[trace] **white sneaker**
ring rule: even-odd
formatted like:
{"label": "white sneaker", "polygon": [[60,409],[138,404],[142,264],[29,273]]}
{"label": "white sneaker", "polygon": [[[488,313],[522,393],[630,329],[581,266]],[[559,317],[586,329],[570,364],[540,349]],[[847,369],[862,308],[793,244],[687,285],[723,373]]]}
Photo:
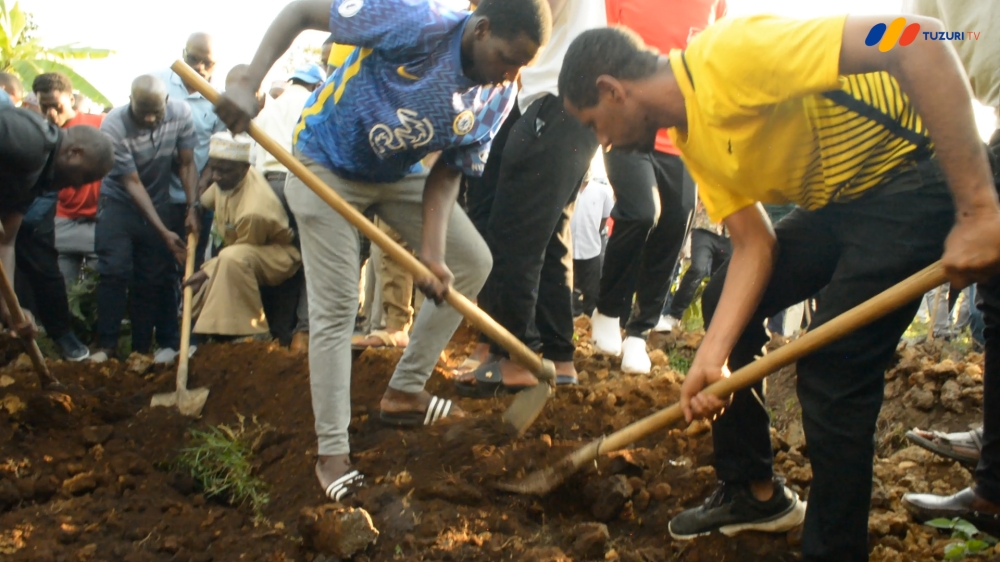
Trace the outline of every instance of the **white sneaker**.
{"label": "white sneaker", "polygon": [[658,323],[653,329],[653,331],[661,333],[670,333],[680,325],[681,320],[669,315],[661,315]]}
{"label": "white sneaker", "polygon": [[594,344],[595,350],[599,353],[614,356],[619,356],[622,352],[622,340],[620,327],[618,318],[612,318],[604,315],[595,309],[591,319],[591,325],[592,331],[591,338]]}
{"label": "white sneaker", "polygon": [[168,364],[173,363],[178,355],[178,351],[171,348],[161,348],[155,353],[153,361],[156,364]]}
{"label": "white sneaker", "polygon": [[109,360],[109,354],[105,351],[102,350],[97,352],[90,355],[89,357],[89,361],[95,363],[101,363],[105,362]]}
{"label": "white sneaker", "polygon": [[648,354],[646,350],[646,342],[643,338],[632,336],[628,336],[623,343],[623,352],[621,368],[624,373],[637,374],[648,374],[651,369],[651,362]]}

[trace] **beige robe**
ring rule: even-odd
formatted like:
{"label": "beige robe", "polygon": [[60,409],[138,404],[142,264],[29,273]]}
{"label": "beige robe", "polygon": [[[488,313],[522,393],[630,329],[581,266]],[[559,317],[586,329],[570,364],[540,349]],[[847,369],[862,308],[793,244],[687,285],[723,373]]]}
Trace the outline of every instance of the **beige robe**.
{"label": "beige robe", "polygon": [[213,234],[222,240],[223,246],[217,257],[206,262],[202,268],[209,278],[194,297],[193,313],[197,319],[194,333],[239,336],[266,333],[269,329],[263,310],[259,286],[277,286],[298,272],[302,257],[292,243],[294,237],[285,210],[270,186],[260,173],[251,168],[242,182],[230,191],[222,191],[215,183],[200,197],[204,207],[215,210]]}

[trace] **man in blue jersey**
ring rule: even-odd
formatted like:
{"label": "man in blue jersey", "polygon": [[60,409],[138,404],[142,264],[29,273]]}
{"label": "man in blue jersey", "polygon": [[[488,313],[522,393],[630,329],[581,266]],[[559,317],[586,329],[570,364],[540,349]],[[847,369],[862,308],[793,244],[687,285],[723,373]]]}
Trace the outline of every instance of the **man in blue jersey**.
{"label": "man in blue jersey", "polygon": [[[515,77],[547,41],[551,31],[551,10],[545,0],[483,0],[474,13],[453,10],[435,0],[299,0],[286,7],[269,28],[246,75],[224,95],[218,109],[219,117],[235,132],[243,132],[257,109],[255,95],[265,74],[303,29],[329,29],[336,44],[357,46],[307,104],[295,133],[295,153],[314,173],[360,210],[372,209],[416,250],[434,276],[414,282],[438,304],[426,303],[416,320],[410,342],[381,401],[381,420],[393,425],[427,425],[456,412],[450,401],[430,396],[423,387],[462,317],[441,302],[452,284],[465,295],[477,295],[492,265],[489,250],[465,214],[455,205],[461,174],[481,175],[493,136],[516,100]],[[296,178],[290,177],[284,191],[299,226],[310,308],[310,362],[312,396],[319,447],[316,474],[328,497],[339,501],[361,482],[362,476],[350,467],[347,429],[350,422],[350,342],[357,306],[358,232]],[[429,171],[422,171],[419,160],[434,152],[442,153]]]}

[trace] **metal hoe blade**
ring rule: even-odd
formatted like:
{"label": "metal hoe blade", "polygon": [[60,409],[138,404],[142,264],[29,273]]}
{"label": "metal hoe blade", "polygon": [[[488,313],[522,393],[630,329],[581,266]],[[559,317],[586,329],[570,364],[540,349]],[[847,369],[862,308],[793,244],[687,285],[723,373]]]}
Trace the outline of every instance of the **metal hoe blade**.
{"label": "metal hoe blade", "polygon": [[514,400],[503,415],[503,420],[509,424],[515,429],[517,436],[521,436],[540,414],[553,391],[551,384],[555,379],[555,368],[553,362],[547,359],[541,361],[541,372],[535,373],[540,383],[536,386],[518,393]]}

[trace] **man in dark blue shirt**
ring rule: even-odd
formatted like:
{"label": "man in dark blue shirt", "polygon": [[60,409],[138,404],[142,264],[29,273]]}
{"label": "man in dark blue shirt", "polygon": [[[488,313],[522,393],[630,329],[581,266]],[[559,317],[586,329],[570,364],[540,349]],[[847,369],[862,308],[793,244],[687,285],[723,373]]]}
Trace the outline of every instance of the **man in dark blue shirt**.
{"label": "man in dark blue shirt", "polygon": [[[257,109],[255,93],[268,70],[296,36],[305,29],[330,30],[335,43],[356,47],[307,103],[295,135],[296,153],[314,173],[360,210],[371,209],[413,246],[434,276],[414,282],[440,304],[454,279],[455,289],[467,295],[477,295],[492,265],[488,248],[456,202],[461,174],[481,175],[493,137],[516,100],[515,81],[521,67],[530,62],[551,33],[551,11],[545,0],[484,0],[474,13],[455,11],[435,0],[300,0],[287,6],[270,27],[245,77],[224,96],[217,112],[235,132],[242,132]],[[284,192],[298,222],[309,297],[311,386],[320,455],[315,472],[328,497],[337,502],[361,481],[361,475],[350,468],[349,453],[351,338],[357,306],[358,232],[296,178],[289,178]],[[397,425],[428,425],[454,412],[451,401],[429,395],[423,387],[462,317],[450,307],[428,302],[417,316],[411,339],[380,404],[382,422]],[[441,152],[429,173],[422,169],[420,160],[434,152]]]}

